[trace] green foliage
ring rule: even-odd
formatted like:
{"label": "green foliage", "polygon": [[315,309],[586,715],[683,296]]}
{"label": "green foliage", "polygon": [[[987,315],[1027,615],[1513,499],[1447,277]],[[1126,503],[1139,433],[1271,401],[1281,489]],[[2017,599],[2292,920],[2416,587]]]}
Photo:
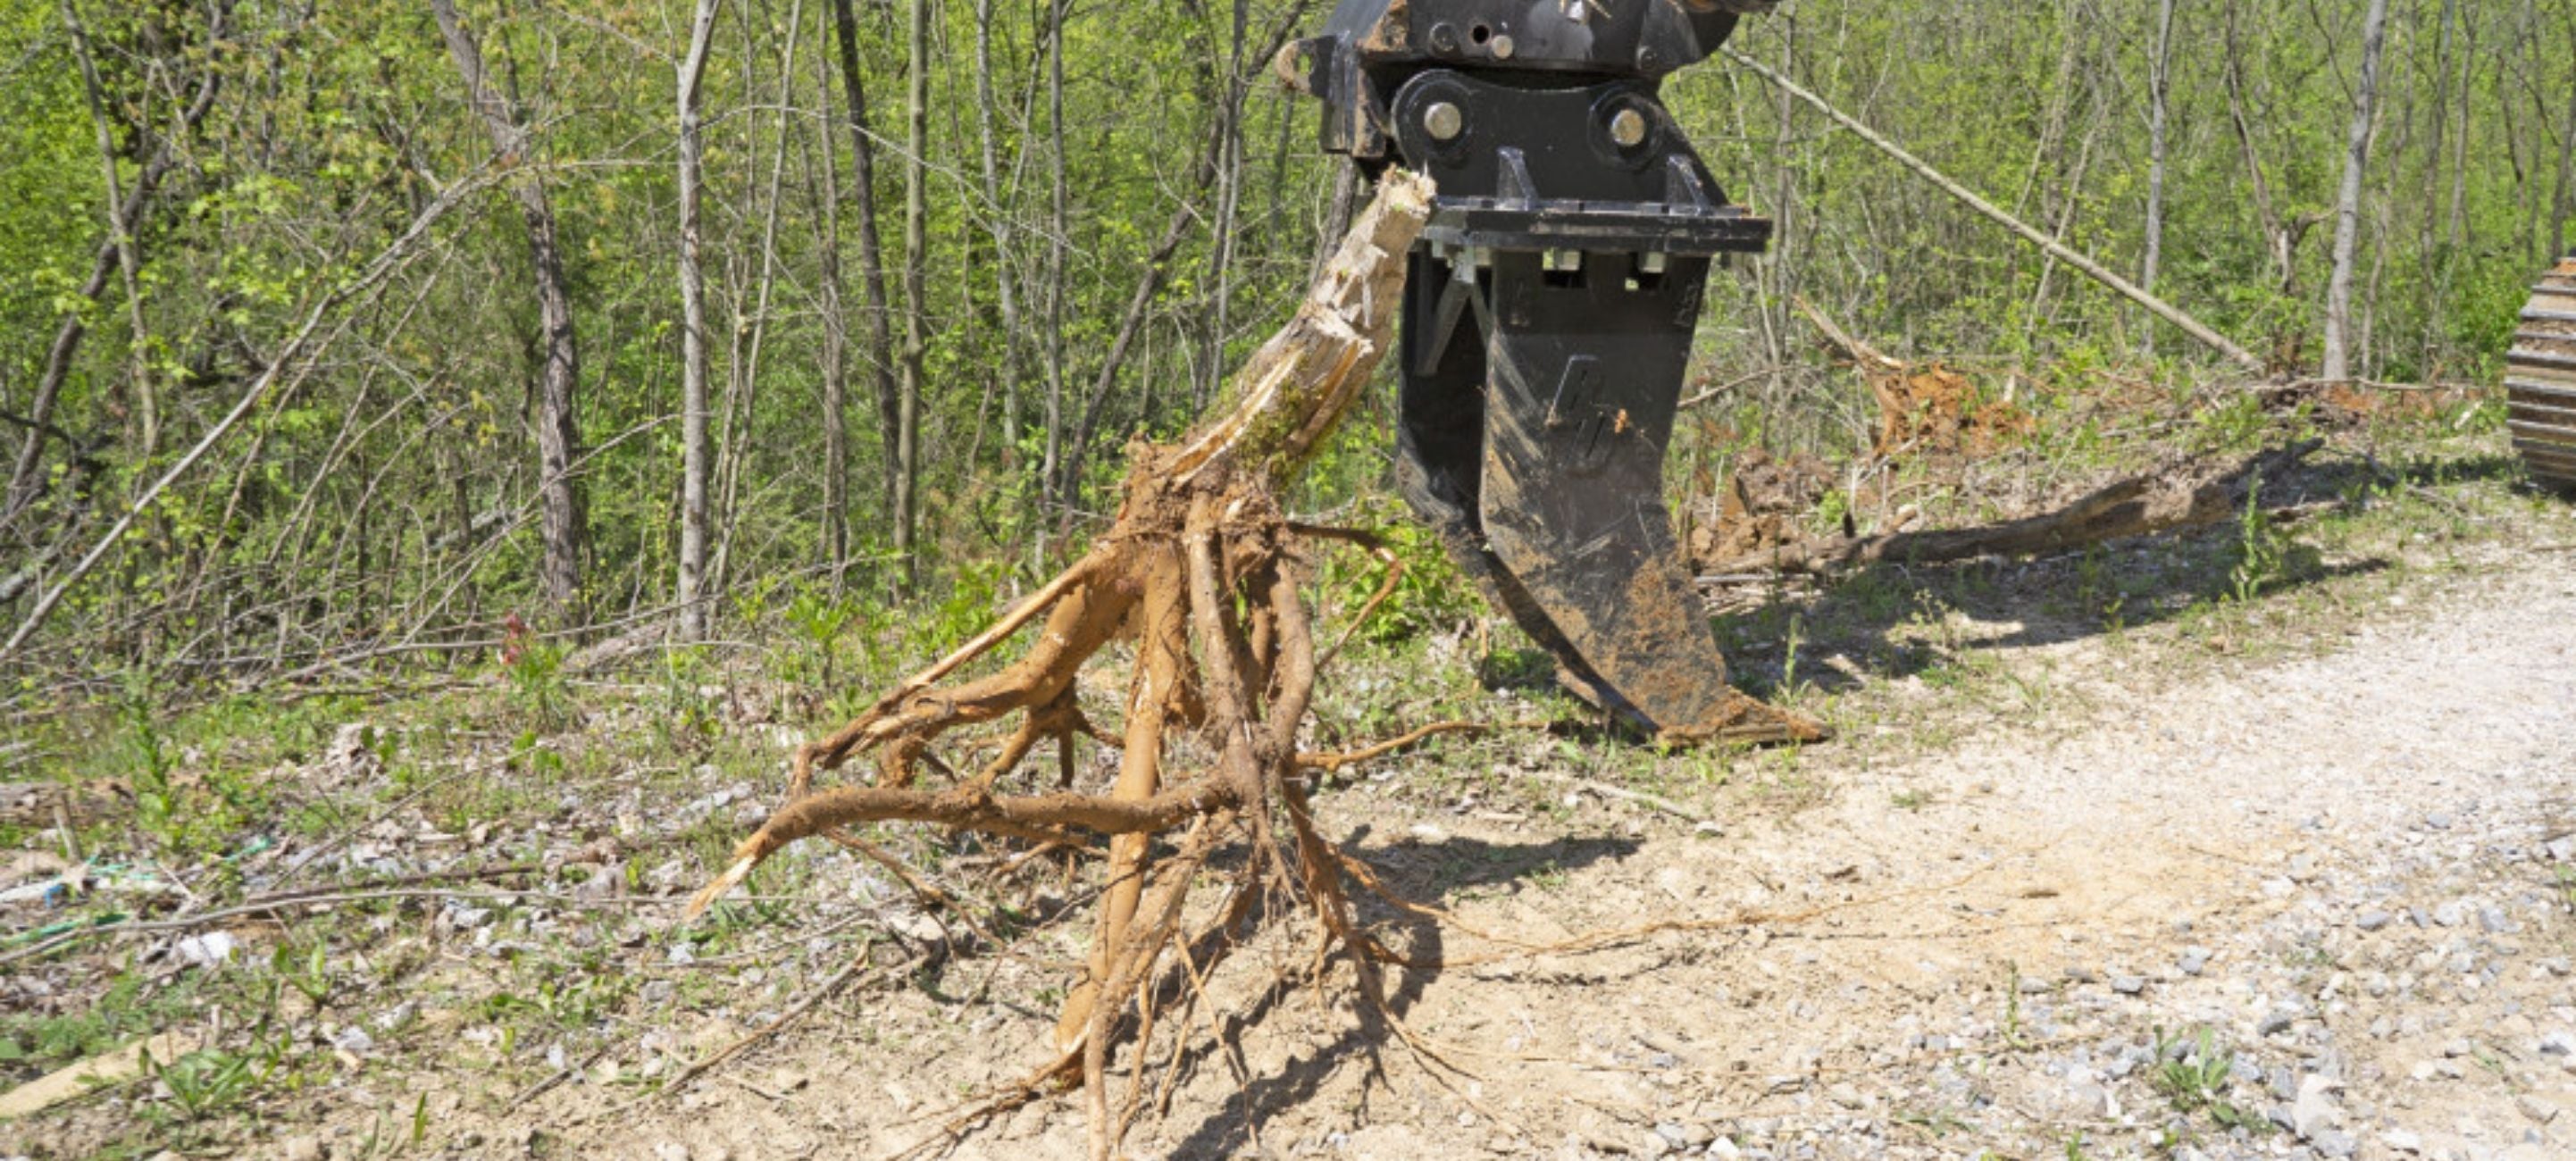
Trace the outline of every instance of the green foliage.
{"label": "green foliage", "polygon": [[2238,522],[2238,537],[2233,547],[2229,576],[2231,597],[2239,603],[2250,604],[2285,577],[2290,558],[2291,541],[2260,501],[2262,480],[2257,476],[2249,481],[2245,506]]}
{"label": "green foliage", "polygon": [[[1431,530],[1397,513],[1393,504],[1382,501],[1363,511],[1403,568],[1395,589],[1359,631],[1359,639],[1381,645],[1406,640],[1424,633],[1450,630],[1485,613],[1477,587],[1455,565]],[[1330,608],[1354,615],[1384,583],[1384,566],[1372,557],[1335,548],[1327,559],[1323,578],[1332,594]]]}
{"label": "green foliage", "polygon": [[2258,1134],[2269,1132],[2269,1123],[2259,1114],[2242,1109],[2225,1098],[2234,1073],[2235,1053],[2217,1046],[2213,1033],[2204,1027],[2198,1031],[2195,1045],[2178,1055],[2173,1051],[2180,1039],[2169,1039],[2160,1028],[2156,1035],[2157,1065],[2148,1077],[2153,1088],[2166,1097],[2176,1111],[2188,1115],[2206,1111],[2221,1130],[2245,1130]]}
{"label": "green foliage", "polygon": [[[952,643],[1101,525],[1129,437],[1181,431],[1300,297],[1338,163],[1312,148],[1314,104],[1253,85],[1218,182],[1191,181],[1239,65],[1256,76],[1267,29],[1313,30],[1323,9],[1262,0],[1243,10],[1244,46],[1225,5],[1075,7],[1065,28],[1064,124],[1049,120],[1046,6],[995,6],[989,105],[968,51],[929,61],[928,250],[891,243],[906,159],[889,149],[910,67],[880,5],[861,5],[860,68],[879,144],[875,189],[856,189],[828,37],[772,17],[729,23],[709,66],[703,247],[712,272],[719,580],[727,598],[785,618],[795,677],[841,687],[892,653]],[[0,534],[0,560],[89,542],[244,390],[321,294],[404,230],[423,205],[495,159],[434,22],[401,0],[240,7],[212,44],[200,9],[73,0],[101,73],[94,111],[59,3],[0,4],[0,410],[26,417],[59,335],[78,325],[23,514]],[[230,437],[144,514],[38,638],[44,665],[90,675],[181,660],[277,671],[364,651],[478,637],[503,609],[540,615],[535,385],[545,353],[517,203],[493,189],[461,202],[377,297],[334,315],[327,350],[274,387]],[[2031,405],[2054,449],[2089,458],[2115,442],[2095,416],[2056,425],[2048,400],[2128,367],[2189,392],[2208,355],[1719,60],[1677,72],[1665,94],[1731,194],[1782,223],[1779,249],[1713,276],[1699,359],[1720,374],[1811,360],[1791,298],[1802,294],[1888,350],[2049,368]],[[546,194],[572,295],[588,615],[644,615],[673,597],[678,462],[672,69],[633,66],[672,52],[686,13],[667,1],[581,11],[470,0],[459,7],[531,132],[517,168]],[[2143,260],[2149,6],[1800,3],[1742,23],[1736,46],[1773,62],[1967,184],[2123,271]],[[2361,239],[2367,371],[2375,378],[2491,382],[2528,279],[2559,243],[2552,120],[2518,114],[2529,93],[2576,88],[2541,8],[2457,4],[2395,26]],[[2289,230],[2330,205],[2341,173],[2361,0],[2181,8],[2159,292],[2293,370],[2316,348],[2329,229]],[[1392,369],[1287,498],[1300,513],[1362,511],[1396,531],[1409,575],[1370,638],[1384,643],[1471,616],[1476,596],[1387,495]],[[889,239],[887,268],[924,267],[920,552],[893,557],[890,482],[857,235],[869,210]],[[1725,422],[1742,440],[1848,424],[1851,400],[1744,395]],[[109,206],[164,151],[178,157],[134,226],[141,269],[99,265]],[[847,552],[826,546],[824,384],[841,370]],[[508,666],[524,728],[561,728],[549,645]],[[2259,408],[2240,397],[2197,421],[2198,443],[2232,449],[2260,436]],[[202,125],[177,133],[172,97],[204,79],[215,96]],[[942,5],[936,42],[973,45],[977,6]],[[1144,261],[1176,219],[1181,238],[1140,300]],[[2493,430],[2491,402],[2444,417],[2465,433]],[[981,185],[986,108],[998,188]],[[2248,206],[2254,164],[2276,224]],[[1336,595],[1369,582],[1336,563]]]}

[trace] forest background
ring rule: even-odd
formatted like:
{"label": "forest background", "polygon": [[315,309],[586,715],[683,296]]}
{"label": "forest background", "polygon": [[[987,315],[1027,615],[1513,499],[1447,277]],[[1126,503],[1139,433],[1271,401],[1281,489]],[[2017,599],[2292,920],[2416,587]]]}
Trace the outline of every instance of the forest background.
{"label": "forest background", "polygon": [[[705,639],[779,631],[886,643],[924,625],[969,627],[1103,522],[1126,439],[1184,427],[1287,311],[1361,190],[1313,141],[1316,111],[1269,78],[1270,54],[1330,14],[1314,0],[812,0],[502,3],[479,0],[0,0],[0,616],[11,701],[211,679],[251,681],[372,660],[479,662],[510,639],[548,651],[639,629]],[[2290,373],[2415,383],[2492,381],[2528,280],[2565,246],[2576,130],[2576,2],[2560,0],[2055,0],[2027,5],[1789,0],[1733,42],[2070,246],[2144,283]],[[2049,425],[2055,398],[2113,373],[2160,384],[2176,403],[2235,369],[1959,205],[1743,69],[1715,60],[1675,76],[1665,95],[1730,194],[1780,223],[1774,249],[1714,276],[1694,382],[1731,391],[1684,429],[1677,476],[1783,441],[1864,446],[1875,407],[1804,328],[1798,297],[1890,352],[1955,359]],[[1384,391],[1291,503],[1390,520]]]}

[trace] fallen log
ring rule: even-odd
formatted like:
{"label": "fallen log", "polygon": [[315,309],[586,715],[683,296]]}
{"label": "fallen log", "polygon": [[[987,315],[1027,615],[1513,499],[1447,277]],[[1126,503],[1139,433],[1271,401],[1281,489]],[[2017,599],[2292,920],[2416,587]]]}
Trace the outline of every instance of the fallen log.
{"label": "fallen log", "polygon": [[1836,572],[1887,560],[1934,563],[2000,556],[2052,554],[2112,540],[2222,522],[2240,515],[2263,481],[2281,481],[2322,444],[2311,439],[2262,452],[2239,462],[2214,464],[2204,459],[2189,460],[2172,468],[2112,482],[2055,511],[1981,527],[1903,532],[1885,535],[1812,538],[1722,560],[1699,562],[1703,574],[1787,574]]}

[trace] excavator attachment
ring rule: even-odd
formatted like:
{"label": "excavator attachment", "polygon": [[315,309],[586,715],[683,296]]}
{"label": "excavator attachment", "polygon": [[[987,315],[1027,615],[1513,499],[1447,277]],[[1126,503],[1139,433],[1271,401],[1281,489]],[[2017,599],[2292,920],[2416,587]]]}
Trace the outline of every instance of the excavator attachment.
{"label": "excavator attachment", "polygon": [[1411,503],[1492,601],[1556,658],[1568,688],[1664,740],[1820,738],[1820,728],[1733,691],[1689,576],[1683,571],[1663,493],[1663,465],[1710,267],[1721,255],[1762,250],[1772,225],[1729,201],[1658,100],[1659,78],[1716,50],[1742,12],[1768,8],[1764,0],[1658,0],[1614,6],[1517,0],[1344,0],[1325,35],[1292,46],[1278,67],[1293,85],[1324,100],[1323,144],[1373,170],[1401,161],[1437,183],[1433,215],[1410,259],[1403,314],[1398,478]]}
{"label": "excavator attachment", "polygon": [[2562,489],[2576,490],[2576,256],[2570,256],[2542,278],[2520,316],[2508,362],[2506,383],[2511,439],[2536,481]]}

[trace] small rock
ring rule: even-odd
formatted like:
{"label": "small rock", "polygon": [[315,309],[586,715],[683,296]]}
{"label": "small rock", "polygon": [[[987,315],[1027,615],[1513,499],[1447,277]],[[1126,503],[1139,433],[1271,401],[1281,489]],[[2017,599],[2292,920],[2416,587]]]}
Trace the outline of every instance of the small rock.
{"label": "small rock", "polygon": [[2363,912],[2356,918],[2356,927],[2365,932],[2375,932],[2387,927],[2395,918],[2390,912],[2379,909],[2371,909]]}
{"label": "small rock", "polygon": [[1710,1141],[1705,1152],[1705,1156],[1723,1161],[1739,1161],[1744,1155],[1741,1149],[1728,1138],[1720,1137]]}
{"label": "small rock", "polygon": [[1828,1089],[1827,1096],[1833,1103],[1845,1109],[1856,1111],[1863,1109],[1868,1102],[1855,1087],[1848,1083],[1838,1083]]}
{"label": "small rock", "polygon": [[308,1136],[291,1138],[281,1143],[278,1156],[284,1161],[325,1161],[329,1154],[323,1143],[317,1138]]}
{"label": "small rock", "polygon": [[2426,816],[2423,823],[2427,829],[2438,830],[2448,830],[2452,825],[2455,818],[2448,812],[2435,812]]}
{"label": "small rock", "polygon": [[2541,1038],[2538,1047],[2540,1054],[2559,1057],[2576,1057],[2576,1036],[2564,1030],[2550,1032]]}
{"label": "small rock", "polygon": [[2185,975],[2197,977],[2202,973],[2212,956],[2210,949],[2196,945],[2185,948],[2177,965],[2179,970]]}
{"label": "small rock", "polygon": [[2526,1094],[2516,1097],[2517,1108],[2527,1117],[2536,1123],[2544,1125],[2552,1123],[2559,1116],[2559,1109],[2531,1094]]}
{"label": "small rock", "polygon": [[1691,1144],[1685,1129],[1680,1125],[1667,1122],[1656,1124],[1654,1131],[1655,1135],[1661,1138],[1672,1148],[1686,1148]]}
{"label": "small rock", "polygon": [[654,1146],[653,1151],[654,1161],[690,1161],[690,1153],[686,1146],[675,1142],[664,1142]]}
{"label": "small rock", "polygon": [[2479,910],[2479,923],[2482,930],[2489,934],[2506,934],[2513,928],[2511,922],[2502,909],[2490,906]]}
{"label": "small rock", "polygon": [[2269,1036],[2289,1030],[2295,1022],[2296,1012],[2286,1009],[2274,1009],[2262,1018],[2258,1025],[2258,1035]]}
{"label": "small rock", "polygon": [[2352,1156],[2357,1150],[2358,1142],[2353,1136],[2338,1130],[2325,1130],[2309,1143],[2321,1155],[2328,1158],[2344,1158]]}
{"label": "small rock", "polygon": [[2434,923],[2442,927],[2448,928],[2461,926],[2468,918],[2465,906],[2456,901],[2437,904],[2432,913]]}
{"label": "small rock", "polygon": [[2336,1083],[2324,1076],[2312,1074],[2302,1079],[2299,1092],[2290,1109],[2293,1130],[2302,1138],[2313,1142],[2319,1134],[2334,1126],[2342,1117],[2331,1095]]}
{"label": "small rock", "polygon": [[2115,992],[2123,995],[2134,996],[2141,995],[2147,983],[2143,977],[2131,975],[2112,976],[2111,987]]}
{"label": "small rock", "polygon": [[2382,1142],[2390,1151],[2411,1154],[2419,1154],[2422,1150],[2422,1140],[2418,1134],[2403,1130],[2392,1130],[2382,1135]]}
{"label": "small rock", "polygon": [[2276,1067],[2268,1075],[2267,1084],[2270,1091],[2278,1100],[2287,1101],[2295,1099],[2299,1088],[2297,1075],[2288,1067]]}
{"label": "small rock", "polygon": [[238,942],[231,933],[219,930],[200,935],[187,937],[179,942],[178,951],[190,964],[203,968],[213,968],[229,962],[239,947]]}
{"label": "small rock", "polygon": [[373,1050],[374,1044],[373,1037],[361,1027],[353,1024],[342,1028],[331,1036],[331,1042],[335,1048],[349,1053],[361,1055]]}
{"label": "small rock", "polygon": [[1650,1158],[1657,1158],[1665,1156],[1673,1151],[1674,1147],[1659,1134],[1651,1132],[1643,1135],[1634,1151],[1639,1155]]}

